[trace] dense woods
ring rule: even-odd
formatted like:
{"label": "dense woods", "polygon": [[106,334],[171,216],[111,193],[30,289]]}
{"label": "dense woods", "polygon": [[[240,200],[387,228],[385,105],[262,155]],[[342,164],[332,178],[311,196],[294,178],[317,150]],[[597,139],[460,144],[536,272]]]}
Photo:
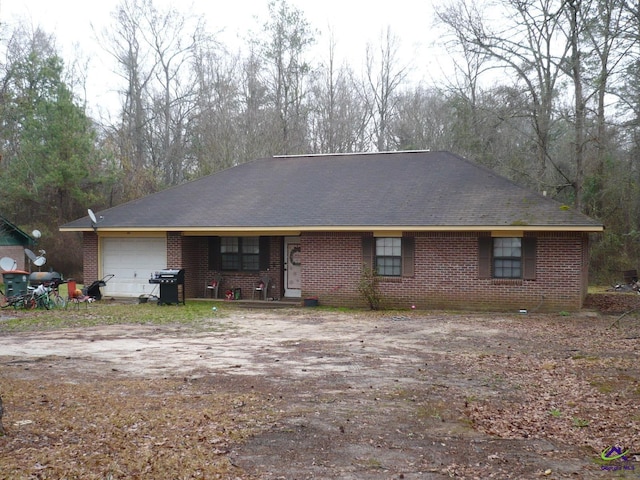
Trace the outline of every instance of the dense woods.
{"label": "dense woods", "polygon": [[[442,1],[428,29],[436,29],[456,69],[433,84],[411,81],[412,62],[403,61],[401,37],[389,28],[380,32],[379,41],[367,46],[358,65],[338,61],[337,46],[328,34],[319,46],[317,30],[305,13],[283,0],[271,1],[268,16],[239,50],[223,44],[201,19],[176,9],[160,9],[150,0],[122,0],[112,14],[110,27],[99,38],[119,77],[119,106],[106,118],[90,118],[82,65],[57,51],[54,34],[32,25],[0,26],[2,56],[0,62],[0,213],[29,233],[35,227],[43,232],[42,245],[49,253],[50,265],[68,275],[80,271],[79,238],[57,232],[58,225],[86,214],[86,208],[103,209],[234,165],[267,155],[428,149],[452,151],[604,222],[606,233],[593,239],[592,282],[603,283],[621,280],[621,272],[638,266],[640,231],[640,169],[640,10],[637,2],[617,0],[503,0],[482,2]],[[319,48],[325,52],[320,62],[310,52]]]}

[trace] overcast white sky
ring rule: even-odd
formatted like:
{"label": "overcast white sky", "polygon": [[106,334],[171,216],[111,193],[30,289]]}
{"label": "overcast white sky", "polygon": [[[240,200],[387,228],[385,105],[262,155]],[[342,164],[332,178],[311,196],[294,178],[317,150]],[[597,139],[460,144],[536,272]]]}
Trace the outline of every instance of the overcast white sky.
{"label": "overcast white sky", "polygon": [[[434,17],[432,0],[288,0],[289,4],[295,6],[304,12],[306,18],[315,29],[319,30],[316,51],[322,56],[327,50],[330,27],[337,42],[337,53],[353,62],[363,63],[366,43],[379,44],[381,33],[389,26],[393,34],[399,37],[403,58],[414,67],[413,78],[430,80],[441,75],[441,69],[446,62],[446,56],[432,46],[437,36],[432,27]],[[11,25],[19,21],[28,21],[34,26],[42,26],[45,31],[54,33],[65,59],[69,59],[76,43],[91,59],[89,79],[89,103],[99,102],[109,88],[104,85],[110,74],[104,71],[105,66],[110,67],[108,58],[97,44],[94,31],[102,32],[112,21],[111,14],[120,0],[0,0],[0,22]],[[257,31],[267,19],[267,0],[153,0],[158,8],[172,4],[179,10],[188,8],[191,12],[204,15],[211,31],[224,30],[223,41],[228,46],[238,38],[245,39],[250,30]],[[359,71],[361,64],[353,65],[354,70]],[[238,45],[245,44],[244,40],[238,40]]]}

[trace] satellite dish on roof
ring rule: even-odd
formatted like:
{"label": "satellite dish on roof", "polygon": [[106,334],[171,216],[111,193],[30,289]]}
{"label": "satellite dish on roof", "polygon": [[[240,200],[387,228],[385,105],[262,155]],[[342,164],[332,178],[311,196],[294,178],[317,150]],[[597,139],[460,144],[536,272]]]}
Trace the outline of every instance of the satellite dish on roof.
{"label": "satellite dish on roof", "polygon": [[33,261],[34,265],[39,267],[43,266],[46,262],[46,258],[43,256],[39,256],[34,260]]}
{"label": "satellite dish on roof", "polygon": [[97,232],[97,224],[101,221],[103,220],[103,216],[99,216],[99,220],[97,219],[95,214],[94,213],[91,209],[88,209],[88,214],[91,221],[91,225],[95,232],[96,230]]}
{"label": "satellite dish on roof", "polygon": [[35,262],[35,261],[37,257],[34,252],[27,248],[24,249],[26,255],[29,259],[30,261]]}
{"label": "satellite dish on roof", "polygon": [[36,239],[37,239],[41,238],[41,232],[39,230],[35,229],[32,232],[32,236]]}
{"label": "satellite dish on roof", "polygon": [[93,224],[96,224],[97,222],[96,216],[92,210],[93,209],[88,209],[88,214],[90,219]]}
{"label": "satellite dish on roof", "polygon": [[17,262],[13,259],[9,257],[4,257],[0,259],[0,269],[4,270],[5,271],[10,271],[14,270],[17,266]]}

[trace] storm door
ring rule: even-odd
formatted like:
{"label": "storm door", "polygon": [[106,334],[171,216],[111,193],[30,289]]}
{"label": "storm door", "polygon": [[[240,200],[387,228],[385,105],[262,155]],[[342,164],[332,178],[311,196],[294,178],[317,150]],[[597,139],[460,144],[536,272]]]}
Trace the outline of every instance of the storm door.
{"label": "storm door", "polygon": [[301,297],[301,263],[300,258],[301,256],[300,241],[299,237],[285,237],[284,248],[284,271],[285,297]]}

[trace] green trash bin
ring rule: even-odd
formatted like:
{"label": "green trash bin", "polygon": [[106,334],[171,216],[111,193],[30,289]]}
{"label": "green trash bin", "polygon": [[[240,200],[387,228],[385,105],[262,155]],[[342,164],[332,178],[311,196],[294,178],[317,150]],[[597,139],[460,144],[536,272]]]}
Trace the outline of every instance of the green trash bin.
{"label": "green trash bin", "polygon": [[3,272],[3,281],[5,288],[5,295],[8,297],[27,293],[29,284],[29,273],[25,271],[17,270],[7,271]]}

